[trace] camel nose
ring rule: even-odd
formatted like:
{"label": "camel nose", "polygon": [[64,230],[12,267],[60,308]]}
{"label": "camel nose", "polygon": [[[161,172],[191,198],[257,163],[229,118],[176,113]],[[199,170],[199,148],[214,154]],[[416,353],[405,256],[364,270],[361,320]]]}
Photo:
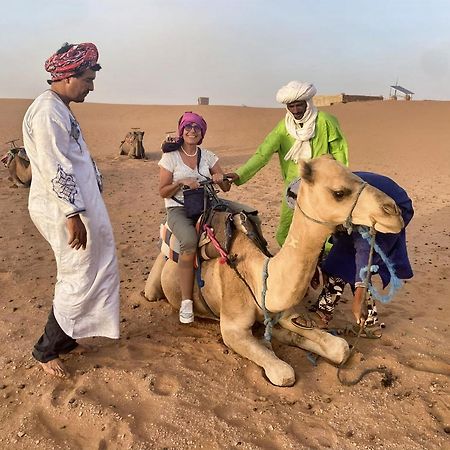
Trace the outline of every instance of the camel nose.
{"label": "camel nose", "polygon": [[382,209],[386,214],[391,215],[400,215],[400,210],[396,203],[392,202],[393,203],[389,202],[390,203],[385,203],[382,207]]}

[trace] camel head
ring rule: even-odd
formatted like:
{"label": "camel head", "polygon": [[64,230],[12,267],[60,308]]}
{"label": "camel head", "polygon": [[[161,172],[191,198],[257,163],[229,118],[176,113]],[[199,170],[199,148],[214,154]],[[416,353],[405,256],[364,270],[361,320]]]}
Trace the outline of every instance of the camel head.
{"label": "camel head", "polygon": [[145,132],[143,131],[134,131],[134,135],[136,140],[141,143],[143,142],[143,137]]}
{"label": "camel head", "polygon": [[376,230],[385,233],[399,233],[404,225],[400,210],[393,199],[376,188],[367,184],[363,187],[364,181],[354,174],[346,167],[329,156],[324,156],[309,161],[301,163],[300,174],[302,180],[298,196],[298,202],[305,214],[317,220],[338,225],[344,224],[350,213],[352,217],[352,223],[356,225],[374,226]]}

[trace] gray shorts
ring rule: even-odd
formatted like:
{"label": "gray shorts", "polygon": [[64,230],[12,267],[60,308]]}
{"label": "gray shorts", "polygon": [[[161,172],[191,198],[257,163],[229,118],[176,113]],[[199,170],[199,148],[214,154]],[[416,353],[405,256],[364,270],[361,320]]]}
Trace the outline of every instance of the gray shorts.
{"label": "gray shorts", "polygon": [[195,228],[195,224],[194,220],[187,218],[185,212],[184,207],[180,206],[176,206],[167,208],[167,221],[168,225],[180,243],[180,253],[192,253],[196,251],[198,242],[198,236]]}

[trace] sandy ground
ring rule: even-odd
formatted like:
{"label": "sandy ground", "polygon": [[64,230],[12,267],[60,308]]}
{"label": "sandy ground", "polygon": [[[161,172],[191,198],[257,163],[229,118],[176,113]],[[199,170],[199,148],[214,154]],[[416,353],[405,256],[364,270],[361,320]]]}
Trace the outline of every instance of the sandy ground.
{"label": "sandy ground", "polygon": [[[64,359],[71,376],[66,381],[47,377],[30,356],[32,346],[41,333],[50,308],[55,278],[55,262],[50,248],[31,223],[27,210],[28,189],[14,189],[5,169],[0,169],[1,226],[0,231],[0,342],[0,449],[183,449],[187,448],[234,449],[427,449],[450,448],[449,376],[450,372],[448,303],[450,270],[450,165],[448,155],[450,136],[450,102],[382,102],[341,105],[325,108],[337,116],[350,144],[351,169],[375,171],[392,177],[410,193],[417,212],[408,229],[408,243],[415,274],[390,304],[380,306],[379,311],[386,326],[382,340],[362,340],[345,376],[351,378],[367,367],[387,366],[395,375],[393,386],[383,387],[380,374],[371,374],[355,387],[345,387],[338,382],[335,367],[322,359],[314,367],[303,350],[274,344],[277,354],[293,366],[298,380],[292,388],[273,387],[264,377],[260,368],[224,347],[217,322],[199,320],[192,326],[179,325],[177,314],[166,302],[148,302],[142,295],[146,277],[158,252],[158,226],[164,215],[163,203],[157,192],[159,145],[166,132],[174,130],[177,119],[184,110],[196,110],[206,117],[209,130],[203,146],[217,152],[226,171],[235,169],[250,156],[267,133],[283,115],[283,110],[239,107],[80,105],[74,107],[87,141],[105,179],[105,198],[114,228],[121,273],[121,340],[115,341],[99,338],[86,340],[99,347],[98,353]],[[261,212],[265,232],[273,250],[281,187],[278,165],[275,160],[244,187],[233,188],[228,197],[255,205]],[[29,100],[0,100],[0,143],[21,136],[21,122]],[[145,130],[144,145],[150,159],[138,162],[117,155],[120,142],[132,126]],[[336,323],[351,319],[349,303],[344,303],[336,314]],[[318,294],[311,291],[309,301]]]}

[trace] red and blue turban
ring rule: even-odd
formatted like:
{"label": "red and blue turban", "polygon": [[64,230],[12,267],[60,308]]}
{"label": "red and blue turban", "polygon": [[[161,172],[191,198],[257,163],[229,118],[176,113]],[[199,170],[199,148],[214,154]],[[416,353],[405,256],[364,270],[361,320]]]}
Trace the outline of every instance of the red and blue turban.
{"label": "red and blue turban", "polygon": [[96,46],[92,43],[82,43],[71,45],[66,52],[57,52],[45,61],[45,70],[51,74],[51,81],[58,81],[69,78],[86,70],[96,65],[98,60],[98,51]]}

